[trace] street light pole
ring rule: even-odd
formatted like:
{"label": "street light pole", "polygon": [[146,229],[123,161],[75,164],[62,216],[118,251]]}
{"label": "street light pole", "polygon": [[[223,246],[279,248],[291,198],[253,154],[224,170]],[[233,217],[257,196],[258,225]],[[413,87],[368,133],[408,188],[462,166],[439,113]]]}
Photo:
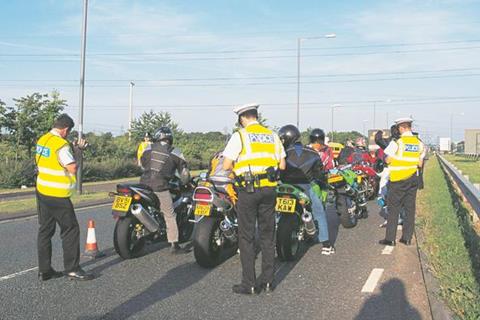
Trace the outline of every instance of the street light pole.
{"label": "street light pole", "polygon": [[297,123],[297,128],[300,129],[300,96],[300,78],[301,56],[301,42],[304,40],[325,39],[329,39],[336,38],[336,34],[335,33],[331,33],[318,37],[306,37],[302,38],[302,37],[297,38],[297,118],[296,125]]}
{"label": "street light pole", "polygon": [[[88,4],[88,0],[84,0],[83,13],[82,35],[81,44],[81,56],[80,79],[79,108],[78,123],[78,138],[79,140],[83,138],[83,127],[84,105],[84,93],[85,71],[86,42],[87,28],[87,20]],[[77,180],[76,189],[78,194],[82,194],[82,185],[83,157],[83,153],[80,149],[77,156]]]}
{"label": "street light pole", "polygon": [[362,132],[365,137],[367,137],[366,131],[365,127],[367,122],[369,121],[367,120],[363,120],[363,124],[362,122],[363,126],[363,130]]}
{"label": "street light pole", "polygon": [[129,142],[131,139],[131,133],[133,117],[133,88],[135,84],[132,80],[130,83],[129,100],[129,121],[128,126],[129,134],[128,132],[129,138]]}

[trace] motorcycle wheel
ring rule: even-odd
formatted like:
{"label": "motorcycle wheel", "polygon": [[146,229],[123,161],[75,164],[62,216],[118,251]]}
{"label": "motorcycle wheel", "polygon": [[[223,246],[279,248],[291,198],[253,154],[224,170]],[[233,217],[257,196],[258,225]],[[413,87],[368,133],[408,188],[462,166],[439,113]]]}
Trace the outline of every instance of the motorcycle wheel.
{"label": "motorcycle wheel", "polygon": [[356,226],[358,221],[357,217],[356,216],[349,213],[349,200],[347,196],[342,194],[337,194],[336,199],[336,209],[339,216],[341,225],[345,228],[352,228]]}
{"label": "motorcycle wheel", "polygon": [[210,268],[214,267],[220,263],[220,259],[221,247],[217,245],[216,238],[220,235],[219,220],[211,217],[205,217],[196,224],[193,231],[193,249],[196,262],[201,266],[205,268]]}
{"label": "motorcycle wheel", "polygon": [[126,217],[117,220],[114,231],[114,244],[115,250],[120,257],[124,259],[131,259],[139,256],[143,250],[145,243],[145,238],[138,239],[136,235],[135,227],[139,222],[135,217],[131,216]]}
{"label": "motorcycle wheel", "polygon": [[278,223],[277,230],[277,237],[276,246],[278,258],[282,261],[293,261],[297,256],[299,252],[300,246],[300,242],[298,238],[298,233],[300,226],[297,215],[282,215]]}
{"label": "motorcycle wheel", "polygon": [[179,242],[182,243],[187,241],[190,240],[193,232],[194,227],[194,223],[188,221],[189,219],[187,206],[182,205],[178,211],[176,215],[176,219],[178,230]]}

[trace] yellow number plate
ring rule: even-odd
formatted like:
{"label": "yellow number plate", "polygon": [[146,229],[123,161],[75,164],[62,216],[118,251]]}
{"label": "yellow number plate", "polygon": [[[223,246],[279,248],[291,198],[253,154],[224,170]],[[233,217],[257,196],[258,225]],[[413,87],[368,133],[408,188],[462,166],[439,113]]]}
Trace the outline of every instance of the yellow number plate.
{"label": "yellow number plate", "polygon": [[276,204],[275,209],[277,212],[290,213],[294,213],[295,211],[296,203],[296,199],[282,198],[276,198]]}
{"label": "yellow number plate", "polygon": [[132,201],[132,197],[124,196],[115,196],[115,198],[112,206],[112,210],[120,211],[123,212],[127,212],[129,208]]}
{"label": "yellow number plate", "polygon": [[335,176],[328,178],[328,183],[333,183],[338,182],[343,180],[343,177],[339,175],[340,176]]}
{"label": "yellow number plate", "polygon": [[196,204],[194,213],[195,215],[206,216],[210,216],[211,209],[211,205]]}

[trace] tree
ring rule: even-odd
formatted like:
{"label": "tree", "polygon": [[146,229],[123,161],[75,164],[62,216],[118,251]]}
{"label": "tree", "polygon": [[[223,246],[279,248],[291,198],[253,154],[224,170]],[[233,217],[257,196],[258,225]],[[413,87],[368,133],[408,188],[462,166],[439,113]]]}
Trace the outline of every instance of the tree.
{"label": "tree", "polygon": [[145,112],[137,119],[132,122],[132,126],[131,130],[132,138],[136,141],[142,140],[144,136],[147,132],[153,135],[159,128],[164,126],[169,128],[173,131],[176,136],[182,134],[182,130],[180,130],[178,124],[174,122],[172,118],[170,113],[166,112],[161,112],[157,113],[151,110],[150,112]]}
{"label": "tree", "polygon": [[[351,131],[347,132],[334,132],[334,142],[345,144],[347,140],[349,140],[356,141],[354,140],[358,137],[364,137],[362,134],[356,131]],[[333,132],[329,132],[327,136],[328,136],[330,140],[331,142],[332,133]]]}

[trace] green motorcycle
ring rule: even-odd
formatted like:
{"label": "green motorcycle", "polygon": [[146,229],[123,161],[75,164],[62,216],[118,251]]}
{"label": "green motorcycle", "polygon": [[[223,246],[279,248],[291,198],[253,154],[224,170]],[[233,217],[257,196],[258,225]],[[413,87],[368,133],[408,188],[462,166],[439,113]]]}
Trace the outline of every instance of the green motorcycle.
{"label": "green motorcycle", "polygon": [[277,235],[276,244],[277,254],[280,260],[285,261],[290,261],[295,260],[299,252],[300,246],[303,241],[313,240],[316,235],[317,229],[313,217],[310,197],[300,187],[289,184],[280,184],[277,188],[277,195],[275,208],[277,220]]}
{"label": "green motorcycle", "polygon": [[361,175],[357,175],[351,168],[351,165],[345,165],[329,170],[328,177],[328,184],[333,195],[337,213],[340,218],[340,222],[344,228],[352,228],[356,226],[358,222],[358,219],[367,218],[368,216],[366,193],[367,191],[366,184]]}

